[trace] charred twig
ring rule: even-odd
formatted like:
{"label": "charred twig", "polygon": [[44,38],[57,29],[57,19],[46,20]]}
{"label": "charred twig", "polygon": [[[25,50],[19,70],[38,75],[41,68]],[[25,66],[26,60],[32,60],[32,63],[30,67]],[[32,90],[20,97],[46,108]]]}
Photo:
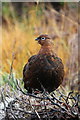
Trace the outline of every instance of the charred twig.
{"label": "charred twig", "polygon": [[[11,93],[8,92],[10,91],[6,91],[5,95],[4,92],[4,88],[1,94],[2,98],[2,102],[4,103],[4,108],[6,109],[4,109],[7,120],[8,119],[12,117],[15,120],[17,120],[19,118],[23,118],[27,119],[29,116],[30,120],[32,118],[42,120],[42,119],[46,119],[50,120],[52,119],[54,120],[55,118],[58,119],[64,119],[62,120],[71,119],[69,118],[73,119],[75,118],[77,120],[78,117],[79,119],[80,114],[79,105],[80,99],[80,95],[78,94],[75,95],[71,92],[68,93],[68,95],[65,95],[59,91],[60,95],[62,99],[59,99],[59,97],[56,97],[56,94],[50,94],[45,90],[43,94],[41,94],[38,96],[34,94],[25,93],[20,86],[18,82],[18,80],[16,80],[16,87],[17,89],[15,93],[14,91],[14,97],[11,96]],[[8,99],[9,99],[12,98],[11,101],[8,101]],[[17,93],[21,94],[18,97]],[[7,106],[6,104],[7,102]]]}
{"label": "charred twig", "polygon": [[39,119],[40,120],[41,120],[41,119],[37,111],[31,104],[30,99],[29,102],[31,106],[31,107],[35,112],[37,116]]}
{"label": "charred twig", "polygon": [[18,83],[18,80],[16,78],[17,85],[17,89],[23,93],[24,95],[34,97],[34,98],[43,100],[44,99],[48,99],[44,97],[39,97],[30,93],[25,93],[20,87]]}

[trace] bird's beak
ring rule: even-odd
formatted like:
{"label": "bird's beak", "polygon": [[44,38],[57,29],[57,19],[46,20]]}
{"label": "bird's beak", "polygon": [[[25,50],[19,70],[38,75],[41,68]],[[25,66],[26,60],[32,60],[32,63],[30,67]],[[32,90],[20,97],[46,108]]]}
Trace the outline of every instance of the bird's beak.
{"label": "bird's beak", "polygon": [[40,39],[38,38],[34,39],[37,41]]}

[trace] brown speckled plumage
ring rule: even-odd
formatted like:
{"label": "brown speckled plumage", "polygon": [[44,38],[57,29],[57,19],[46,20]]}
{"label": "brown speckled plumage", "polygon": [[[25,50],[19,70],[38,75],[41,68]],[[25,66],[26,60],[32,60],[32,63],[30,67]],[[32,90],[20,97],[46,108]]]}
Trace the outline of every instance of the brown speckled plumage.
{"label": "brown speckled plumage", "polygon": [[64,75],[64,67],[61,59],[54,53],[53,48],[52,41],[48,35],[41,35],[36,39],[41,46],[41,48],[38,54],[33,56],[29,59],[27,64],[24,67],[23,72],[23,76],[24,86],[27,90],[28,88],[28,92],[31,92],[32,88],[34,89],[38,89],[42,91],[44,90],[42,89],[41,85],[49,92],[51,92],[58,88],[61,83],[62,83]]}

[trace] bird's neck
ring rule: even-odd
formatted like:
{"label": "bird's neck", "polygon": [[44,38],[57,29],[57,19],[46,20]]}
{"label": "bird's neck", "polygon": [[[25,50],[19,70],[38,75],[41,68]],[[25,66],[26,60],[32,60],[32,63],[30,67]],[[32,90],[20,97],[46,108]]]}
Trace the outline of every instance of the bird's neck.
{"label": "bird's neck", "polygon": [[48,54],[53,55],[54,51],[53,50],[53,46],[52,45],[48,45],[46,46],[41,46],[41,48],[39,52],[39,54]]}

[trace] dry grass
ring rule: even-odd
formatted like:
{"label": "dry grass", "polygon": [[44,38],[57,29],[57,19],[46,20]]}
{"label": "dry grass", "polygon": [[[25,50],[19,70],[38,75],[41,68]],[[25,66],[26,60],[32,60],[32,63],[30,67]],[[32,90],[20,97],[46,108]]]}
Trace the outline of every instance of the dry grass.
{"label": "dry grass", "polygon": [[17,24],[13,26],[11,24],[10,27],[8,31],[3,28],[3,45],[2,49],[3,53],[3,60],[4,70],[7,72],[9,72],[12,59],[12,55],[16,56],[13,58],[15,58],[14,62],[14,66],[12,67],[16,70],[15,71],[21,72],[20,71],[22,68],[24,64],[31,55],[32,54],[36,52],[36,49],[39,47],[36,47],[37,45],[35,41],[34,40],[34,36],[29,32],[31,31],[27,31],[25,30],[24,32],[23,28],[22,30]]}

